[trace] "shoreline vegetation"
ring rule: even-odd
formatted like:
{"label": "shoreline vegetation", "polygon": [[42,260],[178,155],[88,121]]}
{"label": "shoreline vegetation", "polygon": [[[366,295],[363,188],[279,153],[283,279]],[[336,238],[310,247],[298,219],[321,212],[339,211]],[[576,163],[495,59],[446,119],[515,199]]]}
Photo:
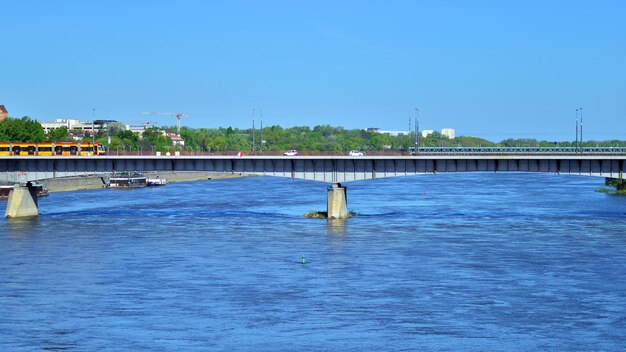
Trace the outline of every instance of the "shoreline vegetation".
{"label": "shoreline vegetation", "polygon": [[606,178],[605,181],[605,186],[613,187],[615,189],[605,188],[601,188],[596,190],[596,192],[601,193],[603,193],[615,195],[626,195],[626,180],[622,179],[610,178]]}

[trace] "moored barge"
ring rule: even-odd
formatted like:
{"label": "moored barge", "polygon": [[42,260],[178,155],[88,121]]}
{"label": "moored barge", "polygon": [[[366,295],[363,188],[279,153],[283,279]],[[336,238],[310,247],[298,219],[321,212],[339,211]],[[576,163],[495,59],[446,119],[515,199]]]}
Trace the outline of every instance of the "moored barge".
{"label": "moored barge", "polygon": [[110,177],[108,187],[113,188],[134,188],[145,187],[147,184],[146,177],[142,176],[129,176],[125,177]]}

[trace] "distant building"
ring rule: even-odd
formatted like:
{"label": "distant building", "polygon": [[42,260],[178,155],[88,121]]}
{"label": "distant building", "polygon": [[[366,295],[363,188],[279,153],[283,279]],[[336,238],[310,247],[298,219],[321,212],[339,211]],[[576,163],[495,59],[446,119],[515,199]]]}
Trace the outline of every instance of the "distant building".
{"label": "distant building", "polygon": [[165,133],[165,136],[170,138],[173,142],[174,145],[180,146],[184,146],[185,144],[185,140],[180,137],[180,135],[175,133],[169,132],[170,133]]}
{"label": "distant building", "polygon": [[0,121],[4,120],[4,119],[8,118],[8,112],[4,105],[0,105]]}
{"label": "distant building", "polygon": [[403,136],[408,135],[412,132],[411,131],[393,130],[379,130],[375,132],[385,135],[397,137],[398,136]]}
{"label": "distant building", "polygon": [[79,131],[83,134],[92,135],[94,131],[98,131],[100,127],[100,124],[94,124],[90,121],[86,122],[75,119],[57,119],[53,122],[45,122],[41,123],[45,133],[48,134],[50,130],[62,127],[66,127],[70,131],[74,130]]}
{"label": "distant building", "polygon": [[51,122],[43,122],[39,124],[41,124],[43,128],[45,133],[48,134],[51,129],[57,129],[55,128],[65,127],[69,130],[70,130],[76,125],[80,123],[80,121],[79,120],[71,119],[56,119],[55,121]]}
{"label": "distant building", "polygon": [[436,131],[432,130],[422,130],[421,132],[421,136],[425,138],[434,133]]}
{"label": "distant building", "polygon": [[450,139],[454,139],[455,137],[455,130],[451,128],[443,128],[441,131],[441,135],[446,137]]}
{"label": "distant building", "polygon": [[126,130],[128,130],[132,132],[137,134],[140,137],[142,137],[146,129],[146,126],[144,125],[125,125]]}

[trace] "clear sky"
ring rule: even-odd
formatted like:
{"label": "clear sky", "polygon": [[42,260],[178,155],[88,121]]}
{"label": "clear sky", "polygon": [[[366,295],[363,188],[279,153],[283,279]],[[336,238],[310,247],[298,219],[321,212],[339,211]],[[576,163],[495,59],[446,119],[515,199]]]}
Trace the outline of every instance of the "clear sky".
{"label": "clear sky", "polygon": [[421,129],[455,128],[458,135],[473,135],[495,140],[526,137],[557,140],[574,139],[575,109],[583,106],[585,139],[626,139],[626,1],[318,1],[2,1],[0,8],[0,100],[14,117],[29,116],[43,122],[58,118],[91,119],[93,107],[98,118],[108,117],[122,121],[155,121],[174,126],[176,118],[145,116],[141,112],[184,112],[192,115],[182,122],[191,127],[250,127],[253,108],[263,109],[264,126],[276,124],[284,126],[328,124],[354,128],[408,129],[408,119],[420,108]]}

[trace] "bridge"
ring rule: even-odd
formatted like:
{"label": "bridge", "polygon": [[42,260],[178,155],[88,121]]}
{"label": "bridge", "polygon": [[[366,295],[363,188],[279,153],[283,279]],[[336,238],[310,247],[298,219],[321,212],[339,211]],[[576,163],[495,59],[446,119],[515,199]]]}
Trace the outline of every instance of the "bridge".
{"label": "bridge", "polygon": [[341,218],[347,216],[346,188],[340,184],[352,181],[423,174],[462,172],[527,172],[581,175],[624,179],[626,152],[605,149],[597,150],[554,152],[534,152],[527,150],[488,152],[473,152],[453,148],[428,151],[420,148],[420,155],[404,156],[369,156],[359,157],[337,156],[203,156],[196,155],[174,156],[38,156],[0,157],[0,181],[18,183],[62,177],[85,175],[107,175],[114,172],[125,172],[172,171],[177,172],[196,171],[223,173],[235,173],[304,179],[333,184],[328,189],[328,216]]}

